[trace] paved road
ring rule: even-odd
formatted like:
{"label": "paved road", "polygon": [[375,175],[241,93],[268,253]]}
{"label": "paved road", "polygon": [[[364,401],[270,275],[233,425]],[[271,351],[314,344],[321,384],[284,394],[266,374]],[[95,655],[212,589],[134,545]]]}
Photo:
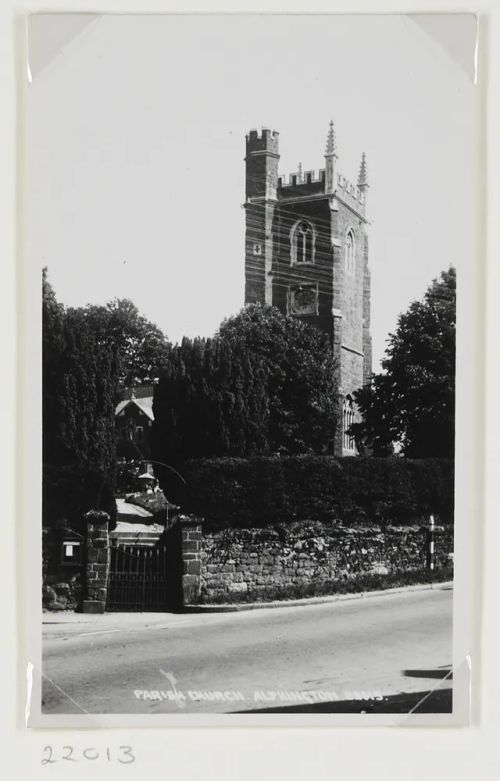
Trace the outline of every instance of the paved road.
{"label": "paved road", "polygon": [[433,689],[450,667],[452,659],[452,591],[448,586],[431,590],[409,592],[315,605],[218,614],[113,614],[102,616],[77,616],[45,615],[43,649],[43,713],[204,713],[264,710],[274,706],[329,702],[325,709],[335,712],[337,702],[360,696],[390,695]]}

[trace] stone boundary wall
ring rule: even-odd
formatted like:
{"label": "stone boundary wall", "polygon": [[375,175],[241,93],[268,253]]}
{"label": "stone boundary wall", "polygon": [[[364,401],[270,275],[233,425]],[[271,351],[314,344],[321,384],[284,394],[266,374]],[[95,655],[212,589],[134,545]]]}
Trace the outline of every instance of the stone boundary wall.
{"label": "stone boundary wall", "polygon": [[[367,575],[390,575],[420,570],[426,567],[426,533],[420,526],[390,527],[335,527],[316,523],[299,523],[279,528],[243,530],[229,529],[204,536],[201,557],[201,577],[199,601],[204,603],[241,600],[279,598],[279,593],[298,587],[348,581]],[[453,528],[449,526],[435,536],[435,569],[452,564]]]}
{"label": "stone boundary wall", "polygon": [[[367,588],[385,588],[384,579],[413,572],[426,576],[427,532],[422,526],[346,527],[337,524],[307,521],[265,528],[231,529],[203,534],[203,519],[193,515],[180,515],[166,534],[164,540],[167,549],[169,581],[165,597],[166,609],[181,609],[185,605],[268,600],[352,590]],[[110,558],[108,519],[90,514],[87,518],[86,555],[81,567],[44,571],[43,606],[46,610],[81,609],[85,612],[105,612]],[[435,569],[452,566],[453,526],[444,526],[435,536]],[[45,556],[56,561],[59,543],[46,539],[44,547]]]}

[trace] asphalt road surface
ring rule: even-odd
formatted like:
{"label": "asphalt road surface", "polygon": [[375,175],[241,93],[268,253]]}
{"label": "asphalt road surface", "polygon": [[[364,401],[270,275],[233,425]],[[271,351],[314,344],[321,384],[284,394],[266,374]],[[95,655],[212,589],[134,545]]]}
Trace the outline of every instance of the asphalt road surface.
{"label": "asphalt road surface", "polygon": [[[432,589],[354,599],[324,604],[224,613],[198,614],[109,614],[102,616],[44,614],[42,713],[146,713],[205,713],[305,711],[343,712],[346,703],[361,701],[356,707],[372,710],[384,695],[386,712],[390,702],[403,702],[402,710],[421,700],[421,693],[446,685],[450,693],[451,683],[440,679],[450,675],[452,656],[452,591],[449,585]],[[440,699],[435,709],[447,710]]]}

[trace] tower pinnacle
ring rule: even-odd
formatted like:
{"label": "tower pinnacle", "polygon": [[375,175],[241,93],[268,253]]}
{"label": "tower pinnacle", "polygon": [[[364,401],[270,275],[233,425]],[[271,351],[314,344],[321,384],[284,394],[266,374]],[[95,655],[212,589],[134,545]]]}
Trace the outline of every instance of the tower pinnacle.
{"label": "tower pinnacle", "polygon": [[335,168],[338,155],[336,149],[336,144],[334,128],[334,124],[332,120],[329,126],[325,154],[325,193],[333,193],[337,177]]}
{"label": "tower pinnacle", "polygon": [[365,187],[369,186],[368,183],[368,178],[366,160],[366,156],[363,151],[362,155],[358,177],[358,182],[357,180],[358,187]]}
{"label": "tower pinnacle", "polygon": [[336,141],[335,136],[334,125],[333,121],[330,121],[325,153],[325,157],[332,155],[338,157],[336,150]]}

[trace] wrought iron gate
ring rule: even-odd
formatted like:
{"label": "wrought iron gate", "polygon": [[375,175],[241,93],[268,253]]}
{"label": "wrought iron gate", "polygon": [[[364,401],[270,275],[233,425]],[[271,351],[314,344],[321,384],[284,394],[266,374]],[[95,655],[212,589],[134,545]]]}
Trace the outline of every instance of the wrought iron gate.
{"label": "wrought iron gate", "polygon": [[160,611],[165,610],[167,599],[167,563],[166,548],[162,546],[151,547],[136,545],[112,545],[111,550],[111,556],[108,586],[107,611]]}

